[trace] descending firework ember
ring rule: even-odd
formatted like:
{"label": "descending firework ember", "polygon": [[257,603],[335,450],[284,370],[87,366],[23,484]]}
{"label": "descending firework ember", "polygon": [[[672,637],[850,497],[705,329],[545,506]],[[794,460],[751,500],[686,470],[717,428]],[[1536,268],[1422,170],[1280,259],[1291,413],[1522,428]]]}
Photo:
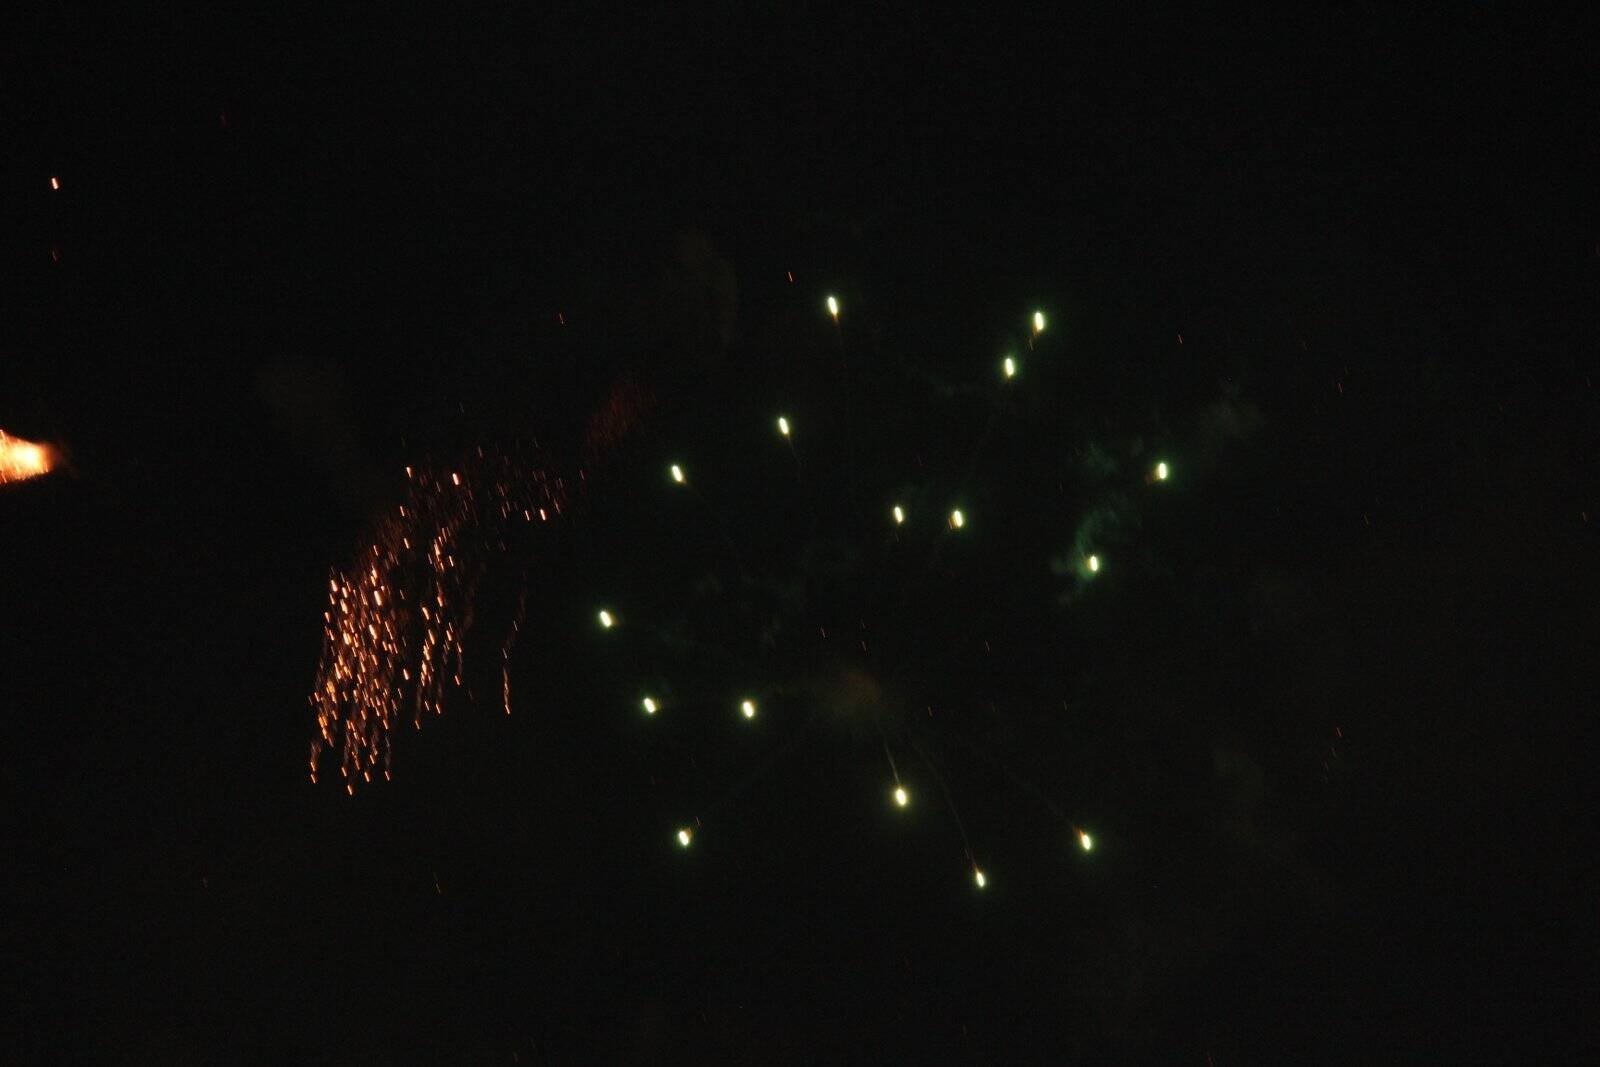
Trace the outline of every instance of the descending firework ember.
{"label": "descending firework ember", "polygon": [[[450,466],[407,467],[407,500],[383,517],[347,568],[334,570],[329,580],[321,662],[311,699],[319,727],[311,744],[310,775],[316,781],[324,750],[336,750],[347,791],[392,772],[393,730],[405,720],[420,728],[425,716],[443,713],[447,692],[461,684],[465,639],[472,625],[474,598],[492,552],[503,548],[513,529],[549,523],[562,512],[566,500],[565,483],[536,461],[479,449],[469,460]],[[521,602],[502,650],[503,699],[510,712],[509,655],[523,618]]]}
{"label": "descending firework ember", "polygon": [[46,445],[11,436],[0,430],[0,485],[32,479],[48,473],[57,465],[54,450]]}

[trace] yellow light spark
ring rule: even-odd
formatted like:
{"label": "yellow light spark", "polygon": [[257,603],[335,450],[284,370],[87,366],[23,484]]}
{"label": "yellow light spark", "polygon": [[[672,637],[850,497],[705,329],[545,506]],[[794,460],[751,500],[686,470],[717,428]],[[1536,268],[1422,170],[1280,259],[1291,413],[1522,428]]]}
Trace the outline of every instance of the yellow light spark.
{"label": "yellow light spark", "polygon": [[686,480],[684,472],[680,465],[676,464],[672,464],[668,470],[673,481],[679,484],[684,484]]}
{"label": "yellow light spark", "polygon": [[1045,317],[1042,311],[1035,311],[1032,317],[1033,333],[1038,334],[1043,332],[1046,324]]}
{"label": "yellow light spark", "polygon": [[1091,573],[1098,573],[1101,566],[1100,558],[1095,554],[1091,554],[1087,559],[1087,567]]}
{"label": "yellow light spark", "polygon": [[832,317],[837,321],[840,310],[839,302],[835,296],[829,295],[826,300],[826,305],[829,312]]}
{"label": "yellow light spark", "polygon": [[783,416],[779,416],[777,420],[777,427],[780,434],[786,437],[790,436],[790,426],[787,418]]}
{"label": "yellow light spark", "polygon": [[1016,361],[1013,357],[1008,356],[1003,359],[1002,368],[1003,374],[1005,378],[1009,379],[1015,376],[1017,369]]}
{"label": "yellow light spark", "polygon": [[900,505],[895,505],[892,509],[892,516],[896,524],[903,524],[905,517],[904,509]]}
{"label": "yellow light spark", "polygon": [[949,523],[952,529],[959,529],[964,527],[965,521],[964,515],[961,510],[957,509],[950,512]]}
{"label": "yellow light spark", "polygon": [[902,786],[898,786],[894,789],[893,796],[894,800],[897,806],[903,808],[907,806],[909,802],[909,795],[906,789]]}
{"label": "yellow light spark", "polygon": [[603,609],[598,612],[597,618],[602,628],[609,629],[613,627],[615,623],[615,617],[607,610]]}
{"label": "yellow light spark", "polygon": [[982,870],[974,866],[974,876],[977,887],[981,889],[986,887],[986,876]]}
{"label": "yellow light spark", "polygon": [[741,712],[746,719],[753,719],[756,713],[756,706],[753,700],[747,699],[741,702],[740,707]]}
{"label": "yellow light spark", "polygon": [[658,711],[658,703],[651,697],[647,696],[642,699],[643,710],[648,714],[653,715]]}
{"label": "yellow light spark", "polygon": [[1086,832],[1080,830],[1078,835],[1081,847],[1086,852],[1091,851],[1093,847],[1093,841],[1090,835]]}
{"label": "yellow light spark", "polygon": [[1157,480],[1163,481],[1167,479],[1169,474],[1169,469],[1167,463],[1163,461],[1157,464],[1155,468],[1155,476]]}
{"label": "yellow light spark", "polygon": [[692,832],[687,828],[682,828],[677,831],[677,839],[680,845],[686,848],[690,845],[692,838]]}

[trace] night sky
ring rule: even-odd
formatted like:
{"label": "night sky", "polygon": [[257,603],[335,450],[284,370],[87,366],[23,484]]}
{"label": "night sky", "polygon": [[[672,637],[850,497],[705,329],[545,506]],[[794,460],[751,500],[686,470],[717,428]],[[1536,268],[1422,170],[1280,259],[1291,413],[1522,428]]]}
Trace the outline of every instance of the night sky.
{"label": "night sky", "polygon": [[[1600,545],[1597,174],[1592,21],[1529,15],[1510,4],[1459,2],[1226,18],[1130,8],[1028,21],[918,9],[755,16],[746,4],[651,15],[604,7],[322,18],[5,16],[0,29],[0,431],[54,449],[55,470],[0,491],[0,1063],[71,1062],[1586,1062],[1596,1049],[1596,878],[1589,832]],[[464,506],[459,556],[477,581],[461,676],[418,732],[406,708],[393,735],[392,776],[346,793],[337,743],[307,776],[329,592],[416,507]],[[500,472],[560,481],[561,515],[498,525],[485,502]],[[399,565],[392,600],[428,569]]]}

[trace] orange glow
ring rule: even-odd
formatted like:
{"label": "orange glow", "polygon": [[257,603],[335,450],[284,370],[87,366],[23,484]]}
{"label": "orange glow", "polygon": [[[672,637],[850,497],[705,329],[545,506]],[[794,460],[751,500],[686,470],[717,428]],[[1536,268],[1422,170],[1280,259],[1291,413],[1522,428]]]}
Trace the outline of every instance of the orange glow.
{"label": "orange glow", "polygon": [[27,480],[49,473],[56,465],[55,451],[48,446],[8,435],[0,430],[0,485]]}

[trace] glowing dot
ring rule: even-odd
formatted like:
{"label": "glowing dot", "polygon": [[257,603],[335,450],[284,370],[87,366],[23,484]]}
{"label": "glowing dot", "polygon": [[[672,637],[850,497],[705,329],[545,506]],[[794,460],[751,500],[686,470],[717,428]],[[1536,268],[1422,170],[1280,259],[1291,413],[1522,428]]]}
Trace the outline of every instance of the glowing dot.
{"label": "glowing dot", "polygon": [[1093,841],[1091,837],[1087,832],[1079,831],[1079,839],[1081,847],[1085,851],[1091,851],[1093,846]]}
{"label": "glowing dot", "polygon": [[652,715],[656,713],[658,709],[658,703],[651,697],[647,696],[642,699],[643,710],[648,714]]}
{"label": "glowing dot", "polygon": [[747,699],[741,702],[740,707],[741,712],[746,719],[753,719],[756,713],[756,706],[753,700]]}
{"label": "glowing dot", "polygon": [[900,505],[895,505],[892,509],[892,516],[896,524],[903,524],[905,517],[904,509]]}
{"label": "glowing dot", "polygon": [[839,302],[835,296],[831,295],[826,298],[826,305],[830,315],[837,320],[840,311]]}
{"label": "glowing dot", "polygon": [[597,617],[599,622],[602,627],[608,629],[613,627],[615,623],[615,617],[607,610],[602,609],[598,613]]}
{"label": "glowing dot", "polygon": [[50,186],[52,190],[60,190],[60,181],[58,176],[52,176],[50,179]]}
{"label": "glowing dot", "polygon": [[1035,334],[1042,333],[1045,328],[1045,317],[1042,311],[1034,311],[1032,318],[1033,330]]}
{"label": "glowing dot", "polygon": [[1168,465],[1163,461],[1157,464],[1155,468],[1155,476],[1157,480],[1163,481],[1168,478],[1169,470]]}
{"label": "glowing dot", "polygon": [[1099,556],[1095,554],[1091,554],[1087,559],[1087,567],[1091,573],[1098,573],[1101,565]]}
{"label": "glowing dot", "polygon": [[983,871],[975,866],[973,869],[974,873],[975,882],[978,888],[983,889],[986,885],[986,877]]}
{"label": "glowing dot", "polygon": [[963,527],[965,522],[964,515],[961,510],[957,509],[951,512],[949,518],[949,523],[952,529],[959,529]]}
{"label": "glowing dot", "polygon": [[897,786],[894,790],[893,795],[896,805],[902,808],[906,807],[909,802],[909,795],[906,789],[902,786]]}
{"label": "glowing dot", "polygon": [[692,832],[687,828],[678,829],[677,838],[680,846],[687,848],[692,840]]}
{"label": "glowing dot", "polygon": [[684,472],[680,465],[676,464],[672,464],[669,470],[670,475],[673,481],[679,484],[684,484],[686,479]]}
{"label": "glowing dot", "polygon": [[787,418],[780,415],[777,419],[777,428],[780,434],[786,437],[790,435],[790,426]]}
{"label": "glowing dot", "polygon": [[1009,379],[1014,377],[1017,370],[1017,366],[1014,357],[1008,356],[1003,359],[1002,368],[1003,374],[1005,378]]}

